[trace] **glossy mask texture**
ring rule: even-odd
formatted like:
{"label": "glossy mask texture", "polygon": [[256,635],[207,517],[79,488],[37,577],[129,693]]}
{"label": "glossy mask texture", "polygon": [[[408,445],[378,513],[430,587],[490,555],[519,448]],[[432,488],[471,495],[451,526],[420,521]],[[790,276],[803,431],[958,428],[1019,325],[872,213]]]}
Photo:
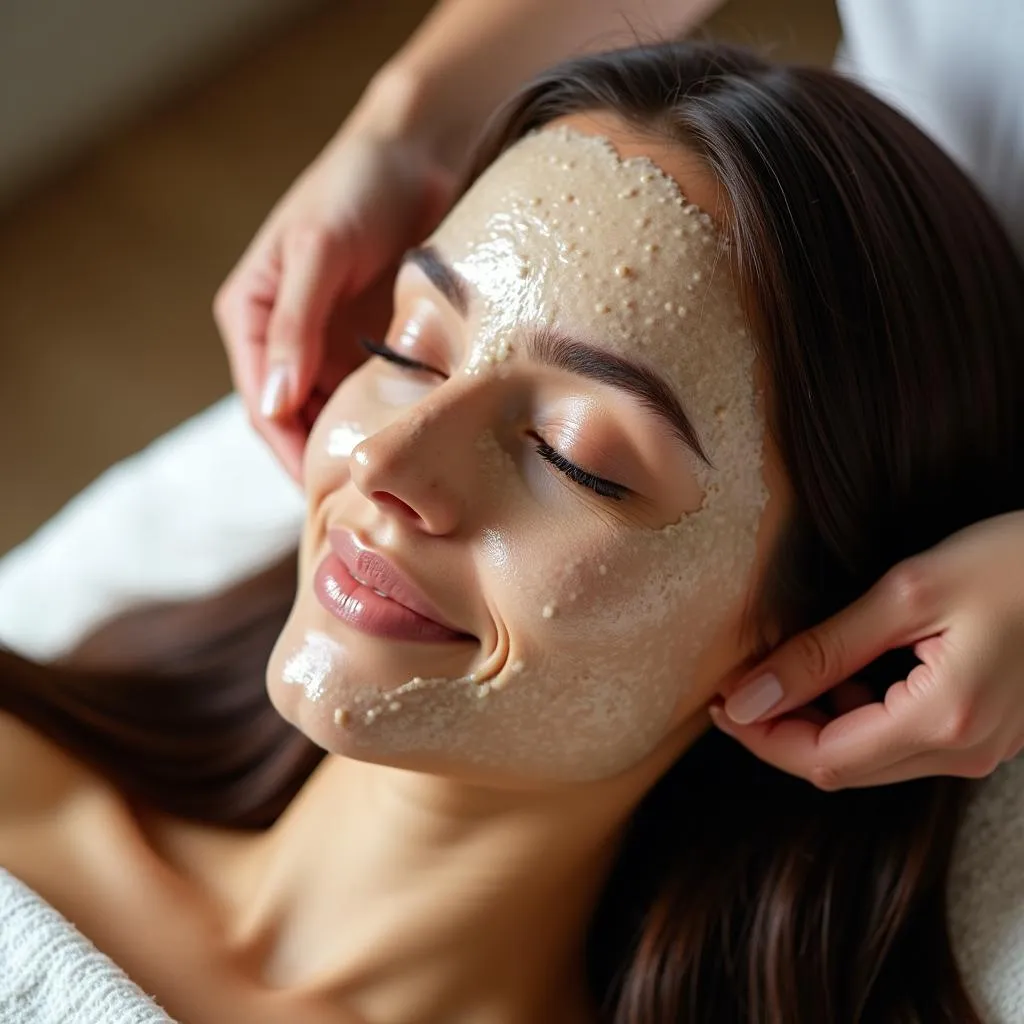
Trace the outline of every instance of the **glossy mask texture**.
{"label": "glossy mask texture", "polygon": [[[478,524],[467,542],[478,585],[508,649],[484,653],[456,680],[425,663],[393,682],[345,677],[323,685],[326,714],[333,717],[336,749],[375,760],[465,765],[519,778],[578,781],[610,776],[632,765],[653,749],[680,715],[697,711],[711,693],[696,689],[700,659],[728,624],[733,638],[755,561],[757,531],[768,495],[762,475],[763,420],[755,392],[754,357],[724,246],[707,215],[685,200],[675,182],[647,158],[620,159],[607,140],[562,129],[548,129],[524,138],[487,169],[430,240],[475,292],[469,328],[473,342],[458,373],[481,389],[494,386],[517,358],[521,331],[550,324],[624,357],[646,362],[669,381],[693,422],[709,464],[690,458],[693,497],[676,522],[644,526],[579,504],[538,460],[514,458],[503,438],[500,415],[465,426],[470,435],[459,457],[473,464]],[[399,415],[418,416],[415,403]]]}

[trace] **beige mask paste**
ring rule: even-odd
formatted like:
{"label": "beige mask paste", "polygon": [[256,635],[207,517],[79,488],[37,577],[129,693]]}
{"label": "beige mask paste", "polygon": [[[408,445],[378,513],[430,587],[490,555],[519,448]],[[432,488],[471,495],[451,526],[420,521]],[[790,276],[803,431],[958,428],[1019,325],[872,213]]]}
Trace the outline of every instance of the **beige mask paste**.
{"label": "beige mask paste", "polygon": [[476,291],[475,341],[464,368],[483,385],[516,356],[515,334],[530,326],[555,324],[628,358],[646,360],[673,385],[695,427],[713,469],[693,457],[693,469],[703,496],[679,521],[658,530],[578,512],[539,530],[530,482],[490,430],[482,430],[464,457],[479,460],[480,495],[494,515],[476,547],[489,602],[506,628],[510,649],[496,673],[485,669],[456,680],[415,679],[389,691],[350,691],[333,716],[345,723],[343,749],[382,761],[395,754],[405,763],[418,763],[423,755],[520,778],[578,781],[610,776],[637,762],[662,739],[689,697],[697,710],[693,689],[697,660],[750,585],[758,527],[768,494],[762,476],[763,419],[755,395],[753,351],[723,244],[708,215],[686,201],[676,183],[647,158],[621,159],[606,139],[557,128],[530,134],[506,152],[480,177],[430,241]]}

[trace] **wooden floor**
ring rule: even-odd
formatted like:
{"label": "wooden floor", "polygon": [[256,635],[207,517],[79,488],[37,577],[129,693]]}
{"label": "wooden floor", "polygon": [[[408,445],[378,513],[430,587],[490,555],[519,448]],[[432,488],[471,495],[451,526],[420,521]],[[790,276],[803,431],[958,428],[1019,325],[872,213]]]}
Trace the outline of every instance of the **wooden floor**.
{"label": "wooden floor", "polygon": [[[213,294],[274,201],[335,129],[373,71],[405,38],[431,5],[428,0],[338,1],[278,35],[259,50],[102,145],[0,218],[0,553],[24,537],[101,470],[225,393],[231,385],[209,310]],[[827,63],[836,43],[837,25],[830,0],[736,0],[712,24],[710,31],[790,57]]]}

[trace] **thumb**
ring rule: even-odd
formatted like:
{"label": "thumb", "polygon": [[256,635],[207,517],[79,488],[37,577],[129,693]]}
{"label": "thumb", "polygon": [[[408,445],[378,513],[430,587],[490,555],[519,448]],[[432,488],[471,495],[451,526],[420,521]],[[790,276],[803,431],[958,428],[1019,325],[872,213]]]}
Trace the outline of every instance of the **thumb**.
{"label": "thumb", "polygon": [[302,407],[309,396],[323,357],[325,328],[332,304],[340,289],[346,266],[345,251],[336,238],[320,228],[292,233],[283,247],[280,285],[268,323],[266,357],[260,412],[267,419],[281,419],[293,414]]}
{"label": "thumb", "polygon": [[787,640],[760,665],[729,688],[724,707],[727,717],[737,724],[746,725],[786,713],[801,706],[845,680],[891,648],[909,645],[927,636],[934,628],[938,607],[933,562],[919,558],[898,565],[854,603],[823,622]]}

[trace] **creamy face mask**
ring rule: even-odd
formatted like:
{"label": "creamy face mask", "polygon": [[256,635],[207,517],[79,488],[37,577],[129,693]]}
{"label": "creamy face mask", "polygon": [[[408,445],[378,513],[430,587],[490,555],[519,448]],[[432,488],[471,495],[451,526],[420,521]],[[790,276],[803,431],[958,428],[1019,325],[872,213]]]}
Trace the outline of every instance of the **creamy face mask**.
{"label": "creamy face mask", "polygon": [[[419,571],[418,580],[463,613],[458,622],[487,643],[455,671],[452,652],[367,638],[324,618],[307,591],[316,555],[305,555],[299,598],[270,668],[271,692],[282,711],[330,749],[376,761],[526,780],[582,781],[610,776],[643,759],[681,718],[700,709],[720,680],[700,670],[717,644],[739,659],[738,623],[755,564],[758,528],[768,494],[762,476],[763,419],[755,393],[754,356],[724,245],[704,213],[647,157],[621,159],[607,139],[551,127],[517,142],[482,175],[434,234],[430,246],[463,283],[470,305],[463,318],[423,278],[400,284],[397,306],[405,354],[431,364],[441,349],[458,354],[445,379],[401,385],[405,370],[374,360],[345,383],[328,406],[310,442],[307,473],[314,502],[307,541],[312,553],[323,548],[323,520],[357,529]],[[408,467],[384,477],[388,492],[414,509],[422,493],[450,502],[452,524],[443,538],[411,529],[359,483],[387,446],[393,464]],[[592,492],[537,452],[539,442],[569,460],[626,485],[625,499]],[[668,426],[637,382],[655,374],[681,405],[689,425]],[[353,421],[368,435],[352,449],[365,471],[330,478]],[[424,305],[443,308],[444,345],[428,343]],[[280,700],[282,669],[289,665],[292,697]],[[602,353],[603,380],[595,381],[590,349]],[[295,695],[312,693],[315,713],[297,707]],[[345,649],[325,659],[324,633]],[[393,453],[403,444],[410,447],[404,462]]]}

